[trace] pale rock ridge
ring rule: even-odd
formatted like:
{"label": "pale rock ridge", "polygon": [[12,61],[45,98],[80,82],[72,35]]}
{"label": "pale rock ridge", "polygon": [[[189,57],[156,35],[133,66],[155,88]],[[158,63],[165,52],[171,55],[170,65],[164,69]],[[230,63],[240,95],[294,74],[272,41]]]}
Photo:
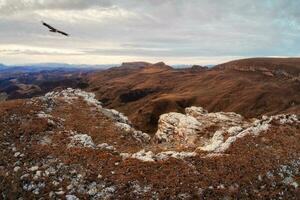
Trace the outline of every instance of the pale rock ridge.
{"label": "pale rock ridge", "polygon": [[191,116],[195,118],[199,121],[202,122],[202,128],[206,128],[212,125],[217,126],[217,127],[226,129],[235,125],[239,125],[243,124],[244,120],[243,116],[233,112],[222,112],[210,113],[201,107],[197,107],[193,106],[185,109],[185,112],[187,116]]}
{"label": "pale rock ridge", "polygon": [[52,115],[48,114],[46,114],[46,113],[42,111],[38,113],[37,116],[37,117],[42,118],[52,118]]}
{"label": "pale rock ridge", "polygon": [[46,94],[45,97],[47,99],[55,99],[59,98],[65,101],[66,102],[70,103],[73,101],[71,100],[77,99],[80,97],[82,97],[88,104],[93,105],[101,106],[101,102],[100,102],[96,99],[95,98],[95,94],[82,91],[83,90],[77,89],[67,88],[67,89],[60,91],[53,91]]}
{"label": "pale rock ridge", "polygon": [[194,142],[195,137],[197,136],[197,132],[201,129],[201,125],[202,125],[197,119],[191,116],[187,116],[183,114],[179,113],[172,112],[170,113],[164,114],[160,116],[158,130],[155,135],[156,139],[160,142],[172,142],[180,140],[182,140],[185,142],[190,144]]}
{"label": "pale rock ridge", "polygon": [[238,139],[246,136],[247,135],[251,135],[256,136],[260,134],[260,133],[268,130],[271,125],[272,121],[279,121],[280,124],[285,125],[283,124],[288,124],[299,123],[299,121],[296,115],[276,115],[269,117],[265,116],[260,120],[256,120],[252,123],[250,124],[248,128],[244,129],[240,128],[240,127],[235,129],[235,131],[229,131],[236,127],[229,128],[231,129],[226,131],[228,132],[230,136],[224,141],[224,137],[225,131],[217,131],[211,139],[205,146],[201,147],[198,148],[201,150],[208,151],[212,151],[218,153],[225,152],[230,146],[233,143]]}
{"label": "pale rock ridge", "polygon": [[69,145],[67,146],[70,147],[83,147],[94,148],[95,146],[95,145],[92,139],[89,135],[85,134],[76,134],[71,136],[70,137],[71,141]]}
{"label": "pale rock ridge", "polygon": [[166,160],[170,158],[183,159],[190,157],[192,157],[198,155],[194,152],[187,152],[181,151],[183,152],[169,151],[164,151],[156,154],[151,151],[147,151],[143,149],[143,150],[140,151],[133,154],[122,154],[120,155],[124,158],[132,158],[140,160],[144,162],[151,162],[163,160]]}
{"label": "pale rock ridge", "polygon": [[263,116],[262,119],[245,120],[241,115],[231,112],[225,112],[209,113],[204,109],[200,107],[190,107],[185,109],[186,114],[174,113],[161,114],[158,125],[158,130],[154,136],[156,141],[163,144],[190,147],[197,147],[198,150],[215,153],[224,153],[230,146],[233,143],[238,139],[248,135],[256,136],[263,132],[268,130],[272,125],[273,121],[282,124],[280,125],[299,123],[299,116],[289,114],[287,115]]}
{"label": "pale rock ridge", "polygon": [[131,133],[134,138],[140,142],[144,142],[146,143],[150,142],[151,138],[147,133],[143,133],[142,131],[139,131],[135,129],[130,125],[126,123],[118,122],[117,121],[116,126],[117,126],[122,130],[127,133]]}
{"label": "pale rock ridge", "polygon": [[[94,108],[98,111],[102,113],[106,116],[114,121],[116,126],[120,128],[122,130],[128,133],[132,134],[133,138],[140,142],[144,142],[148,143],[150,141],[151,137],[146,133],[144,133],[133,128],[130,122],[127,117],[123,114],[113,109],[107,109],[102,107],[102,103],[98,101],[95,97],[95,94],[83,91],[79,89],[75,89],[70,88],[60,91],[55,91],[47,93],[42,99],[47,102],[51,102],[51,105],[55,104],[55,100],[62,100],[70,104],[75,100],[82,98],[86,103]],[[43,113],[43,117],[45,117],[50,116],[50,115]]]}
{"label": "pale rock ridge", "polygon": [[[202,137],[207,133],[207,129],[211,127],[218,130],[226,130],[233,127],[241,126],[245,126],[247,122],[243,118],[241,115],[232,112],[224,113],[226,112],[209,113],[201,107],[194,107],[194,106],[185,109],[186,114],[177,113],[173,112],[161,115],[158,124],[158,130],[155,135],[155,140],[161,143],[175,143],[187,146],[194,146],[204,141]],[[233,129],[230,131],[234,131]]]}
{"label": "pale rock ridge", "polygon": [[102,108],[101,111],[104,115],[120,123],[126,124],[130,126],[131,126],[131,124],[127,117],[122,113],[119,112],[113,109],[108,109]]}
{"label": "pale rock ridge", "polygon": [[55,122],[52,120],[54,119],[52,115],[48,114],[44,113],[46,112],[40,111],[41,112],[37,113],[37,117],[42,119],[46,119],[49,125],[50,124],[55,125]]}
{"label": "pale rock ridge", "polygon": [[[185,114],[177,113],[173,112],[161,115],[159,121],[158,129],[153,140],[166,146],[165,150],[159,153],[155,153],[143,150],[132,154],[128,153],[119,153],[124,158],[135,158],[144,161],[151,161],[164,160],[171,157],[180,159],[197,155],[192,151],[184,151],[185,148],[191,148],[205,152],[216,154],[223,153],[238,139],[248,135],[258,136],[261,132],[267,131],[274,121],[281,124],[287,124],[300,123],[297,115],[278,115],[269,117],[263,116],[261,120],[256,119],[248,120],[244,119],[241,115],[231,112],[222,112],[210,113],[201,107],[193,107],[185,108]],[[150,142],[151,138],[148,134],[135,130],[132,126],[127,117],[115,110],[103,108],[98,100],[96,100],[94,94],[75,89],[68,89],[58,92],[51,92],[45,95],[44,100],[53,101],[59,99],[69,103],[77,99],[82,99],[93,108],[102,113],[114,121],[116,126],[124,132],[131,134],[133,138],[142,143],[146,143]],[[71,147],[78,146],[92,148],[98,148],[93,142],[92,138],[89,135],[76,133],[70,136],[71,141],[69,145]],[[44,118],[51,118],[50,113],[39,112],[37,117]],[[181,152],[173,151],[165,151],[173,147],[181,147]]]}

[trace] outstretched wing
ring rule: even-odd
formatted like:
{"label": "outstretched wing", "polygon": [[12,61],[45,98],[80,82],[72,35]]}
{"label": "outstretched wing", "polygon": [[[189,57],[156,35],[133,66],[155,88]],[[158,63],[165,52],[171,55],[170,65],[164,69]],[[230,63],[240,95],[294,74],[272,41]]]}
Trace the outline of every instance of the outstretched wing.
{"label": "outstretched wing", "polygon": [[69,36],[69,34],[59,30],[46,23],[42,21],[42,24],[48,28],[49,28],[51,32],[54,32],[59,33],[66,36]]}
{"label": "outstretched wing", "polygon": [[70,35],[66,33],[58,30],[57,33],[59,33],[66,36],[68,36]]}
{"label": "outstretched wing", "polygon": [[57,30],[55,28],[44,22],[42,22],[43,25],[52,30]]}

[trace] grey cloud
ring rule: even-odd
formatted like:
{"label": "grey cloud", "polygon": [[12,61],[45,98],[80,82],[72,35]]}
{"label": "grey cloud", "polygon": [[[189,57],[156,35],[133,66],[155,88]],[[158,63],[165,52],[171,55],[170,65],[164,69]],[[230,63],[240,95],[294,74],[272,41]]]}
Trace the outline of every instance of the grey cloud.
{"label": "grey cloud", "polygon": [[[216,1],[206,0],[106,0],[60,0],[56,1],[50,0],[0,0],[0,38],[0,44],[13,44],[32,45],[44,47],[74,49],[79,52],[83,52],[85,56],[93,55],[116,56],[163,57],[168,58],[172,57],[229,56],[278,56],[282,55],[295,56],[300,54],[299,42],[300,16],[298,9],[300,5],[300,1],[296,0],[277,1],[271,0],[220,0]],[[39,24],[42,19],[66,31],[71,33],[72,37],[66,39],[48,32]]]}
{"label": "grey cloud", "polygon": [[49,52],[41,50],[33,50],[27,49],[29,50],[13,49],[0,49],[0,55],[25,55],[29,56],[34,55],[60,55],[69,56],[84,55],[84,53],[78,52],[79,53],[62,52],[59,51],[55,52]]}
{"label": "grey cloud", "polygon": [[108,7],[112,5],[110,0],[0,0],[0,13],[5,14],[12,14],[20,12],[38,10],[45,9],[49,10],[59,9],[64,10],[81,9],[85,9],[96,6],[103,7]]}

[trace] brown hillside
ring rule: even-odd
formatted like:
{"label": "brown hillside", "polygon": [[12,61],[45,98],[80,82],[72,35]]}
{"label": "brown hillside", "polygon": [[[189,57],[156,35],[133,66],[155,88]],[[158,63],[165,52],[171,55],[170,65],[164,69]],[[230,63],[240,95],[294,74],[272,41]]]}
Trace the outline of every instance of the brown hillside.
{"label": "brown hillside", "polygon": [[228,69],[232,69],[244,71],[258,71],[275,73],[272,75],[300,75],[300,58],[247,58],[249,59],[244,59],[232,61],[216,66],[215,68],[224,69],[224,68]]}
{"label": "brown hillside", "polygon": [[257,59],[249,59],[234,61],[220,65],[210,69],[200,70],[180,69],[174,69],[162,63],[150,65],[135,63],[127,67],[122,66],[90,75],[89,80],[89,86],[88,90],[96,93],[98,99],[104,103],[108,107],[117,109],[126,114],[136,127],[145,131],[155,132],[158,119],[160,114],[172,111],[183,112],[184,108],[193,105],[198,106],[202,106],[211,112],[214,111],[233,111],[244,115],[247,117],[254,117],[266,114],[272,114],[290,112],[295,113],[299,113],[300,109],[300,71],[299,67],[300,59],[265,59],[259,58]]}

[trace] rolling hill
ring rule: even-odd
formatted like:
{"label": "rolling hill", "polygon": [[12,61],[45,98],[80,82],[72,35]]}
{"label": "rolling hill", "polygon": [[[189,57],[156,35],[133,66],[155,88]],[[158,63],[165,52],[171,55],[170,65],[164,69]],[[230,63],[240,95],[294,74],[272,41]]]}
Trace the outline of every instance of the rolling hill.
{"label": "rolling hill", "polygon": [[201,106],[211,112],[216,111],[233,111],[248,117],[257,117],[266,114],[271,114],[286,113],[290,112],[299,114],[300,108],[300,59],[258,58],[239,60],[219,65],[212,68],[205,68],[200,70],[186,69],[174,69],[163,63],[150,64],[140,63],[132,63],[128,68],[128,63],[119,67],[113,68],[97,73],[90,74],[88,77],[88,90],[96,93],[98,99],[110,108],[114,108],[123,112],[129,117],[136,127],[147,132],[155,132],[159,116],[164,113],[172,111],[183,112],[185,107],[192,106]]}

